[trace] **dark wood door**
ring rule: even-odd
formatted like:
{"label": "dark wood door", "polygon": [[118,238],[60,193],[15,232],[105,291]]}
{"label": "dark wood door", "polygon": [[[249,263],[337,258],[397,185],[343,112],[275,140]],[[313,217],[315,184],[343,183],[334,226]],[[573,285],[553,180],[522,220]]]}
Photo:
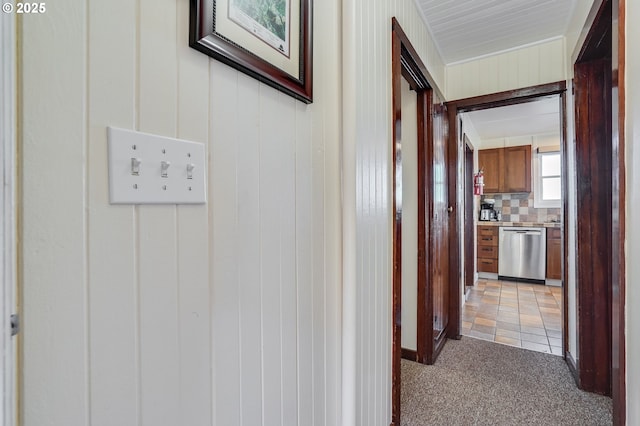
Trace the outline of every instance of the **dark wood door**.
{"label": "dark wood door", "polygon": [[484,193],[488,193],[488,194],[501,192],[501,183],[503,179],[502,175],[503,171],[503,148],[498,148],[496,149],[487,149],[478,151],[478,156],[479,168],[484,172]]}
{"label": "dark wood door", "polygon": [[432,336],[433,346],[432,353],[428,355],[428,363],[434,363],[445,341],[445,331],[449,322],[449,230],[450,204],[448,196],[447,142],[447,116],[445,107],[437,103],[435,98],[433,125],[433,137],[431,165],[431,176],[432,208],[430,218],[430,247],[431,273],[429,285],[431,289],[431,299],[433,332]]}
{"label": "dark wood door", "polygon": [[429,90],[419,103],[419,110],[427,112],[418,114],[426,118],[423,124],[424,144],[424,166],[419,166],[424,180],[424,204],[426,208],[423,222],[419,219],[419,224],[424,223],[426,232],[423,240],[419,235],[419,241],[424,243],[427,254],[424,262],[418,262],[424,276],[419,270],[418,279],[418,346],[417,361],[428,364],[434,363],[446,340],[446,333],[449,322],[449,294],[449,262],[450,258],[449,247],[450,242],[449,231],[450,209],[448,196],[447,135],[446,107],[438,102],[437,97]]}
{"label": "dark wood door", "polygon": [[465,287],[470,287],[474,285],[474,278],[475,274],[474,267],[474,249],[475,241],[473,229],[473,213],[474,209],[473,180],[473,150],[470,148],[468,139],[465,134],[464,138],[465,154],[465,160],[464,195],[464,216],[463,220],[464,226],[464,279]]}

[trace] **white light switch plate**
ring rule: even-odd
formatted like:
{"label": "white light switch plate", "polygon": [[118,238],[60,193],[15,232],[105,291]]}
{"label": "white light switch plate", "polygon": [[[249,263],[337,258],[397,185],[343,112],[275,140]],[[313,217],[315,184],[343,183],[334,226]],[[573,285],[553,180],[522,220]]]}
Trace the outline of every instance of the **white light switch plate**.
{"label": "white light switch plate", "polygon": [[[204,144],[116,128],[108,127],[109,172],[110,200],[111,204],[197,204],[206,203],[206,165]],[[166,168],[166,178],[163,174],[163,162],[170,164]]]}

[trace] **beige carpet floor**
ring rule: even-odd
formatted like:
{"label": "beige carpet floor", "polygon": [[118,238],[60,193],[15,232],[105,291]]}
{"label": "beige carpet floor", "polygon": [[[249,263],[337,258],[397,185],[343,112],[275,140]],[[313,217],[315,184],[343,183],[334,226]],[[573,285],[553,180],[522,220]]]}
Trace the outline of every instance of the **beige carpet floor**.
{"label": "beige carpet floor", "polygon": [[446,425],[582,425],[612,425],[612,406],[610,398],[581,391],[577,388],[565,362],[561,357],[498,344],[463,336],[460,341],[448,340],[434,366],[429,366],[402,360],[402,379],[401,426]]}

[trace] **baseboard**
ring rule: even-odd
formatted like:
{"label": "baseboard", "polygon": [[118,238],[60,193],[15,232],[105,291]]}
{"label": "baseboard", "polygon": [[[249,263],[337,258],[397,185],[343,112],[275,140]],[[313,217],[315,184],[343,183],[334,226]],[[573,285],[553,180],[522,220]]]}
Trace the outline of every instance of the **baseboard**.
{"label": "baseboard", "polygon": [[452,324],[448,323],[444,331],[446,339],[447,338],[455,340],[460,340],[462,335],[457,333],[457,330],[452,330],[451,325]]}
{"label": "baseboard", "polygon": [[478,278],[481,279],[498,280],[498,274],[496,273],[482,272],[478,272]]}
{"label": "baseboard", "polygon": [[569,351],[566,351],[565,355],[565,359],[566,363],[567,364],[576,384],[576,386],[580,387],[578,370],[577,369],[577,365],[575,360],[572,355]]}
{"label": "baseboard", "polygon": [[418,362],[418,354],[416,350],[412,350],[404,348],[402,348],[401,351],[401,358],[416,362]]}
{"label": "baseboard", "polygon": [[521,282],[533,284],[545,285],[545,280],[543,279],[537,279],[523,278],[507,276],[498,275],[498,280],[503,280],[515,282]]}
{"label": "baseboard", "polygon": [[463,301],[465,302],[467,301],[469,296],[471,293],[471,291],[472,287],[466,286],[465,285],[464,290],[465,288]]}
{"label": "baseboard", "polygon": [[547,286],[562,287],[562,280],[551,279],[547,279],[546,278],[545,283]]}

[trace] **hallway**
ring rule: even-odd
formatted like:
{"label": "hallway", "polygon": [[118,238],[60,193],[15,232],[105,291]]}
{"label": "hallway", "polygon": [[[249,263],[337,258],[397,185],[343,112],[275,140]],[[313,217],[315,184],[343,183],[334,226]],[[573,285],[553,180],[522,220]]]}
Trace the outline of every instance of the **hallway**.
{"label": "hallway", "polygon": [[562,356],[562,288],[535,284],[480,279],[470,291],[462,312],[462,334],[477,338],[546,353]]}
{"label": "hallway", "polygon": [[578,390],[563,358],[463,336],[461,340],[449,340],[435,364],[430,366],[402,360],[402,409],[401,426],[452,425],[612,425],[612,407],[611,398]]}

